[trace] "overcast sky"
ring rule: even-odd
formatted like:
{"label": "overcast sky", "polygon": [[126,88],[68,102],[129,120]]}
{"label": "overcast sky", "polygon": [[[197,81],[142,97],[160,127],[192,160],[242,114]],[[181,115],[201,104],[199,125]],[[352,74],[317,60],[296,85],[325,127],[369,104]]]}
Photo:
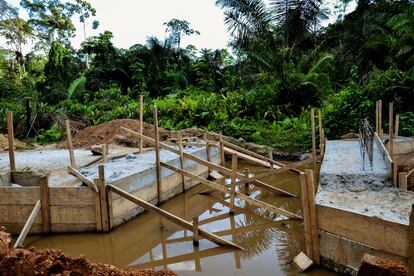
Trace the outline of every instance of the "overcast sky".
{"label": "overcast sky", "polygon": [[[97,31],[91,29],[92,19],[87,26],[87,36],[96,35],[106,30],[113,32],[114,36],[113,42],[117,47],[126,48],[138,43],[145,43],[147,37],[153,35],[161,39],[165,39],[165,26],[162,24],[174,18],[188,20],[192,27],[202,33],[199,36],[195,35],[183,38],[182,44],[184,47],[189,44],[195,45],[198,49],[205,48],[225,48],[229,40],[229,36],[224,20],[223,10],[215,5],[215,0],[89,0],[92,5],[97,11],[96,19],[101,23]],[[83,28],[76,19],[77,35],[71,42],[76,49],[84,39]],[[20,0],[8,0],[12,5],[17,6]],[[22,18],[27,18],[27,14],[21,12]],[[331,3],[337,0],[326,0]]]}

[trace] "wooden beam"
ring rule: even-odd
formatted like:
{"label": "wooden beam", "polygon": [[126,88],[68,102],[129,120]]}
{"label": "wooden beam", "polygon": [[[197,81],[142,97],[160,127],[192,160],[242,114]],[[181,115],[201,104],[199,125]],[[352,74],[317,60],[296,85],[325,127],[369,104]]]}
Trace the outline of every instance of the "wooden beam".
{"label": "wooden beam", "polygon": [[[235,196],[242,200],[246,201],[246,202],[256,206],[283,216],[293,219],[302,219],[302,217],[288,211],[258,200],[245,195],[235,191]],[[225,193],[229,192],[227,188],[198,176],[184,170],[182,170],[166,163],[161,162],[161,166],[165,167],[171,170],[184,175],[197,181],[211,188],[219,191]]]}
{"label": "wooden beam", "polygon": [[108,144],[103,144],[102,147],[102,161],[105,163],[107,161],[108,151]]}
{"label": "wooden beam", "polygon": [[97,192],[99,191],[98,188],[93,181],[90,180],[83,175],[77,170],[74,168],[70,166],[68,166],[68,173],[76,177],[89,187],[94,191]]}
{"label": "wooden beam", "polygon": [[229,212],[230,214],[234,214],[235,198],[235,190],[237,174],[237,168],[238,158],[236,154],[233,154],[232,157],[232,167],[231,165],[232,171],[231,180],[230,199],[230,207]]}
{"label": "wooden beam", "polygon": [[14,245],[14,248],[22,247],[24,241],[26,237],[29,232],[31,227],[36,219],[41,209],[41,202],[42,201],[38,200],[32,211],[25,224],[23,228]]}
{"label": "wooden beam", "polygon": [[[249,182],[245,182],[244,185],[244,192],[246,195],[250,195],[250,186]],[[250,178],[250,169],[248,168],[244,168],[244,170],[245,178],[248,179]]]}
{"label": "wooden beam", "polygon": [[[161,183],[162,182],[161,177],[160,156],[160,144],[159,140],[158,119],[158,113],[157,108],[155,105],[153,111],[154,124],[154,128],[155,134],[154,132],[155,142],[154,140],[155,144],[156,170],[157,196],[158,204],[162,203],[161,202],[161,198],[162,194]],[[142,136],[140,137],[142,141],[142,139],[143,135],[141,134]]]}
{"label": "wooden beam", "polygon": [[14,172],[16,169],[15,153],[14,138],[14,134],[13,117],[13,113],[10,111],[8,111],[7,114],[7,119],[8,139],[8,150],[9,156],[10,168],[11,172]]}
{"label": "wooden beam", "polygon": [[379,100],[378,103],[379,107],[378,105],[379,115],[379,134],[378,132],[379,137],[381,140],[382,141],[383,141],[383,137],[382,120],[382,100]]}
{"label": "wooden beam", "polygon": [[315,122],[315,117],[314,110],[312,107],[311,112],[311,123],[312,141],[312,154],[313,164],[313,168],[316,172],[317,165],[317,162],[316,157],[317,159],[316,148],[316,139]]}
{"label": "wooden beam", "polygon": [[394,145],[393,144],[394,136],[394,131],[393,126],[394,122],[393,113],[393,102],[389,103],[389,152],[392,159],[394,162],[393,149]]}
{"label": "wooden beam", "polygon": [[313,259],[313,253],[312,240],[310,219],[309,200],[306,177],[307,176],[303,173],[299,175],[300,186],[301,188],[301,198],[303,214],[304,228],[305,242],[306,252],[307,256]]}
{"label": "wooden beam", "polygon": [[197,246],[199,245],[199,230],[198,232],[199,227],[198,224],[199,220],[198,216],[194,216],[193,219],[193,244]]}
{"label": "wooden beam", "polygon": [[230,154],[237,154],[239,158],[258,165],[268,168],[280,168],[280,166],[277,166],[271,163],[272,162],[265,161],[261,159],[256,158],[244,153],[242,153],[236,150],[232,149],[228,147],[224,147],[225,152],[229,153]]}
{"label": "wooden beam", "polygon": [[316,194],[314,179],[314,174],[312,170],[305,170],[306,175],[307,187],[308,198],[309,204],[310,224],[312,240],[312,251],[313,261],[318,264],[320,263],[320,259],[319,242],[318,232],[317,215],[316,211],[315,192]]}
{"label": "wooden beam", "polygon": [[[180,168],[183,169],[185,164],[183,153],[183,143],[182,136],[181,132],[179,133],[178,134],[178,144],[179,148],[180,164]],[[185,185],[186,179],[185,181],[185,176],[182,175],[182,183],[183,191],[185,191]]]}
{"label": "wooden beam", "polygon": [[[111,191],[142,207],[148,210],[156,213],[164,217],[170,221],[180,226],[189,231],[193,231],[193,225],[185,220],[177,216],[157,207],[126,192],[110,184],[108,186]],[[244,250],[242,247],[229,241],[223,239],[200,228],[198,228],[198,232],[200,236],[213,242],[219,245],[228,246],[239,249]]]}
{"label": "wooden beam", "polygon": [[375,115],[376,125],[375,132],[378,133],[379,131],[379,103],[377,99],[376,104],[376,108]]}
{"label": "wooden beam", "polygon": [[[211,158],[210,145],[210,141],[209,143],[206,139],[206,154],[207,160],[208,162],[212,162]],[[208,174],[212,173],[211,172],[211,170],[209,167],[208,169]]]}
{"label": "wooden beam", "polygon": [[409,219],[409,232],[408,259],[408,274],[409,276],[413,276],[414,274],[414,205],[412,205],[411,211]]}
{"label": "wooden beam", "polygon": [[[185,152],[183,154],[184,157],[217,171],[227,176],[231,176],[232,173],[231,169],[218,165],[213,163]],[[258,180],[254,178],[244,179],[244,175],[240,173],[237,173],[237,177],[242,181],[246,181],[261,188],[272,192],[284,194],[289,196],[296,197],[296,195],[270,185]],[[149,137],[140,134],[136,132],[121,126],[121,129],[131,134],[137,135],[150,142],[155,144],[155,140]],[[162,148],[172,152],[179,155],[179,150],[173,147],[159,141],[158,145]],[[292,169],[292,166],[286,166],[286,170]],[[279,170],[274,170],[277,171]]]}
{"label": "wooden beam", "polygon": [[318,119],[319,135],[319,148],[322,155],[323,142],[323,138],[322,123],[322,114],[320,109],[318,109]]}
{"label": "wooden beam", "polygon": [[66,125],[66,129],[67,139],[69,151],[71,166],[72,168],[76,168],[76,164],[75,160],[73,144],[72,140],[71,129],[69,120],[67,120],[65,121]]}
{"label": "wooden beam", "polygon": [[41,207],[42,221],[42,225],[43,233],[49,233],[51,230],[51,225],[50,204],[50,194],[48,181],[48,177],[47,176],[40,178],[40,193]]}
{"label": "wooden beam", "polygon": [[[97,157],[96,159],[92,160],[87,163],[83,165],[78,167],[78,169],[84,168],[92,165],[96,163],[97,163],[103,159],[103,157],[101,156]],[[109,157],[108,160],[110,160]]]}
{"label": "wooden beam", "polygon": [[102,223],[102,230],[106,232],[110,230],[110,226],[109,209],[106,185],[105,178],[105,166],[100,164],[98,168],[99,172],[99,180],[98,182],[99,186],[98,186],[100,198],[101,211]]}
{"label": "wooden beam", "polygon": [[400,118],[399,114],[397,114],[395,120],[395,129],[394,136],[397,137],[399,136],[399,124]]}
{"label": "wooden beam", "polygon": [[[96,225],[96,229],[97,231],[101,231],[103,230],[102,225],[102,221],[101,206],[100,193],[98,192],[96,193],[95,194],[95,213]],[[99,186],[99,179],[94,179],[94,184],[96,187]]]}
{"label": "wooden beam", "polygon": [[[143,100],[143,95],[140,95],[139,99],[140,103],[139,118],[140,123],[139,132],[141,134],[143,134],[143,109],[144,105]],[[139,153],[142,153],[143,149],[143,141],[141,137],[139,140]]]}
{"label": "wooden beam", "polygon": [[223,137],[221,132],[220,135],[220,152],[221,162],[221,166],[225,166],[225,156],[224,145],[223,141],[224,143]]}

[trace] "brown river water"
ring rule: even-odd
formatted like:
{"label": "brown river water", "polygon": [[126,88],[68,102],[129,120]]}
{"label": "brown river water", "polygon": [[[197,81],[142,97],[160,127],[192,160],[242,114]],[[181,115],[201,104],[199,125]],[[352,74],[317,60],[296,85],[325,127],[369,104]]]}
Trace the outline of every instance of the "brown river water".
{"label": "brown river water", "polygon": [[[303,224],[297,220],[285,220],[236,199],[237,208],[234,217],[228,214],[229,199],[218,193],[213,193],[201,184],[161,205],[162,208],[189,221],[195,216],[199,216],[199,224],[202,229],[213,232],[226,239],[231,240],[246,249],[245,251],[235,250],[216,246],[215,244],[203,239],[197,247],[193,245],[191,231],[186,231],[156,214],[147,212],[105,234],[95,233],[53,235],[47,236],[29,236],[24,246],[28,247],[61,249],[66,253],[73,256],[83,255],[92,261],[112,264],[119,267],[130,267],[142,269],[167,269],[175,271],[179,275],[252,275],[256,276],[269,275],[296,275],[300,274],[292,261],[295,255],[304,250]],[[252,189],[251,196],[300,215],[301,205],[300,198],[292,198]],[[274,176],[262,179],[262,181],[296,194],[300,194],[299,182],[295,173],[286,172]],[[247,166],[252,174],[264,172],[266,169],[239,162],[239,169],[241,173]],[[314,268],[300,275],[335,275],[334,273],[318,268]]]}

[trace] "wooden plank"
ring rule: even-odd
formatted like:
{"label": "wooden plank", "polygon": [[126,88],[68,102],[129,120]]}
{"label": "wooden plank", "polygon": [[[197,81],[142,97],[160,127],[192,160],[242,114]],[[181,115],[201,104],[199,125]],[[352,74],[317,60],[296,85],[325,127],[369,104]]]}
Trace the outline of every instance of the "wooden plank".
{"label": "wooden plank", "polygon": [[30,230],[31,227],[39,213],[41,208],[41,201],[39,200],[34,207],[24,226],[22,231],[17,239],[15,245],[14,243],[14,248],[17,248],[22,246],[25,239]]}
{"label": "wooden plank", "polygon": [[[230,154],[237,154],[240,158],[253,163],[269,168],[271,168],[273,165],[273,164],[267,161],[262,160],[251,156],[237,151],[238,150],[234,150],[228,147],[224,147],[224,151]],[[274,165],[276,169],[277,168],[282,168],[279,166]]]}
{"label": "wooden plank", "polygon": [[400,118],[399,114],[396,115],[395,124],[395,130],[394,134],[396,138],[397,137],[399,136],[399,124]]}
{"label": "wooden plank", "polygon": [[104,157],[101,156],[97,157],[97,158],[86,163],[81,166],[78,167],[78,169],[79,169],[83,168],[88,167],[102,160],[103,158]]}
{"label": "wooden plank", "polygon": [[67,141],[69,150],[71,166],[72,168],[76,168],[76,164],[75,160],[73,144],[72,139],[70,124],[69,120],[66,120],[65,123],[66,123],[66,127]]}
{"label": "wooden plank", "polygon": [[42,178],[41,177],[40,184],[41,212],[42,216],[42,223],[43,233],[49,233],[51,230],[51,222],[50,201],[50,196],[48,178],[47,176]]}
{"label": "wooden plank", "polygon": [[312,141],[312,154],[313,164],[313,168],[316,172],[317,165],[317,161],[316,146],[316,139],[315,122],[315,117],[314,110],[312,107],[311,112],[311,123]]}
{"label": "wooden plank", "polygon": [[408,254],[408,270],[409,274],[407,275],[411,276],[414,275],[414,205],[412,205],[411,211],[409,219],[409,227]]}
{"label": "wooden plank", "polygon": [[13,117],[13,113],[10,111],[8,111],[7,114],[7,119],[8,139],[8,151],[9,155],[10,169],[12,172],[16,170],[15,152],[14,139],[14,134]]}
{"label": "wooden plank", "polygon": [[305,243],[306,253],[312,260],[313,258],[311,228],[310,219],[309,202],[308,191],[307,186],[306,175],[302,173],[302,174],[299,175],[299,179],[301,188],[301,198],[303,214],[304,226]]}
{"label": "wooden plank", "polygon": [[[178,133],[178,144],[179,148],[180,164],[180,168],[183,169],[184,169],[184,160],[183,149],[183,145],[182,134],[180,133]],[[183,191],[185,191],[185,176],[182,175],[182,181]]]}
{"label": "wooden plank", "polygon": [[[148,210],[156,213],[163,216],[170,221],[186,229],[186,230],[193,231],[193,225],[185,220],[170,213],[155,206],[136,197],[135,197],[128,193],[114,186],[109,184],[108,186],[111,191],[127,199]],[[226,246],[230,246],[239,249],[244,250],[243,248],[229,241],[223,239],[202,229],[198,228],[199,235],[217,244]]]}
{"label": "wooden plank", "polygon": [[323,144],[323,140],[322,123],[322,114],[320,109],[318,109],[318,120],[319,136],[319,147],[321,154],[322,152]]}
{"label": "wooden plank", "polygon": [[393,110],[393,102],[389,103],[389,153],[393,161],[394,161],[394,157],[393,155],[394,149],[393,151],[394,143],[394,130],[393,123],[394,125]]}
{"label": "wooden plank", "polygon": [[[302,219],[302,217],[280,208],[274,206],[264,202],[251,198],[241,193],[235,192],[235,196],[251,204],[256,206],[286,217],[293,219]],[[201,177],[175,167],[161,161],[161,166],[165,167],[173,171],[180,173],[197,181],[209,187],[224,193],[228,193],[228,189],[216,183],[207,180]]]}
{"label": "wooden plank", "polygon": [[409,231],[409,227],[405,225],[383,220],[377,217],[371,217],[343,210],[317,205],[318,229],[352,240],[378,250],[384,251],[404,257],[408,257]]}
{"label": "wooden plank", "polygon": [[[156,170],[157,188],[157,192],[158,204],[162,203],[161,202],[162,190],[161,183],[162,181],[160,161],[160,144],[159,140],[158,119],[158,113],[157,108],[158,107],[154,106],[153,114],[154,120],[154,129],[155,133],[154,134],[155,138],[154,143],[155,141],[155,148]],[[141,138],[142,140],[142,135]]]}
{"label": "wooden plank", "polygon": [[95,214],[95,210],[94,206],[50,206],[50,213],[52,226],[54,224],[94,224],[96,221]]}
{"label": "wooden plank", "polygon": [[102,147],[102,160],[104,163],[107,162],[108,152],[108,144],[103,144]]}
{"label": "wooden plank", "polygon": [[[101,231],[103,230],[102,225],[102,220],[101,207],[101,203],[99,191],[98,193],[94,193],[95,209],[95,215],[96,229],[97,231]],[[99,179],[95,179],[94,181],[96,184],[96,186],[99,186]]]}
{"label": "wooden plank", "polygon": [[236,154],[233,154],[232,157],[232,167],[231,165],[232,171],[231,180],[230,199],[230,207],[229,212],[230,214],[234,214],[235,198],[235,194],[236,190],[235,189],[236,183],[238,158]]}
{"label": "wooden plank", "polygon": [[[37,202],[33,205],[28,205],[24,206],[12,205],[8,206],[2,205],[0,207],[0,226],[4,223],[24,224],[32,211]],[[35,223],[41,223],[41,216],[40,216],[36,219]]]}
{"label": "wooden plank", "polygon": [[105,169],[104,165],[99,165],[98,169],[99,171],[98,187],[100,198],[101,214],[102,226],[102,230],[106,232],[109,231],[110,227],[110,223],[109,219],[107,192],[105,178]]}
{"label": "wooden plank", "polygon": [[[206,139],[206,146],[205,144],[206,149],[206,153],[207,161],[209,162],[213,161],[211,159],[210,144],[210,141],[209,143]],[[208,171],[209,175],[211,173],[211,169],[209,168],[208,167]]]}
{"label": "wooden plank", "polygon": [[310,223],[310,227],[312,239],[312,254],[313,260],[316,264],[320,264],[320,254],[319,245],[318,230],[318,226],[316,206],[315,197],[316,191],[314,181],[314,174],[312,170],[305,170],[306,176],[307,188],[309,207]]}
{"label": "wooden plank", "polygon": [[379,103],[380,102],[376,101],[376,115],[375,113],[376,125],[375,132],[378,133],[379,131]]}
{"label": "wooden plank", "polygon": [[95,206],[95,197],[98,193],[95,192],[88,187],[49,187],[50,195],[50,205],[53,206]]}
{"label": "wooden plank", "polygon": [[[279,193],[290,196],[295,197],[297,196],[284,190],[272,186],[261,181],[254,179],[255,178],[244,179],[244,175],[240,173],[237,173],[237,177],[242,181],[246,181],[263,189],[277,193]],[[184,157],[199,163],[210,168],[226,175],[231,176],[232,171],[227,168],[213,163],[185,152],[183,154]],[[155,144],[155,140],[149,137],[140,134],[131,130],[121,126],[121,129],[129,133],[139,136],[148,141]],[[164,143],[159,142],[160,148],[163,148],[174,153],[179,154],[179,150]],[[286,168],[286,170],[292,169],[292,166]]]}
{"label": "wooden plank", "polygon": [[220,134],[220,138],[219,142],[220,148],[221,166],[225,166],[225,156],[224,145],[223,141],[224,143],[223,137],[221,132]]}
{"label": "wooden plank", "polygon": [[18,188],[8,187],[0,187],[0,206],[3,205],[8,206],[12,205],[19,206],[34,206],[40,198],[40,187],[22,187]]}
{"label": "wooden plank", "polygon": [[379,100],[378,105],[379,103],[379,132],[378,134],[381,141],[383,141],[383,137],[382,120],[382,100]]}
{"label": "wooden plank", "polygon": [[[139,99],[140,103],[139,116],[140,123],[139,132],[141,134],[143,134],[143,110],[144,106],[143,99],[143,95],[140,95]],[[142,153],[143,149],[143,140],[141,137],[139,140],[139,153]]]}
{"label": "wooden plank", "polygon": [[68,173],[69,173],[76,177],[93,190],[93,191],[98,192],[98,189],[93,181],[91,181],[80,173],[80,172],[73,167],[69,166],[68,167]]}
{"label": "wooden plank", "polygon": [[199,220],[198,216],[194,216],[193,219],[193,231],[192,229],[193,235],[193,244],[197,246],[199,245],[199,230],[198,232],[199,226]]}

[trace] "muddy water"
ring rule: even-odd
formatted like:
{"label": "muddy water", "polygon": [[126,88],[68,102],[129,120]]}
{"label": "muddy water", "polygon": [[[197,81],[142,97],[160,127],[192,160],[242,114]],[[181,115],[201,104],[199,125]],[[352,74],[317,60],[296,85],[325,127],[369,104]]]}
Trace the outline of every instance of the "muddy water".
{"label": "muddy water", "polygon": [[[236,251],[219,247],[206,240],[201,240],[198,248],[193,246],[191,232],[183,230],[157,215],[147,212],[107,234],[90,233],[86,234],[55,235],[46,237],[28,236],[27,247],[60,249],[73,256],[83,255],[95,262],[103,262],[122,267],[169,269],[181,275],[256,275],[295,275],[299,273],[291,261],[296,254],[304,250],[303,228],[300,221],[283,219],[236,200],[237,208],[234,217],[228,214],[229,199],[202,186],[202,184],[174,198],[163,204],[162,208],[190,221],[193,216],[198,216],[201,228],[215,233],[228,240],[232,240],[246,249],[245,251]],[[249,190],[253,197],[296,213],[300,213],[300,199],[280,196],[253,189]],[[262,180],[296,194],[300,192],[296,175],[292,171]],[[334,275],[333,273],[320,269],[314,269],[305,275]],[[248,165],[252,174],[264,172],[263,168]],[[247,164],[240,163],[239,170],[243,171]]]}

